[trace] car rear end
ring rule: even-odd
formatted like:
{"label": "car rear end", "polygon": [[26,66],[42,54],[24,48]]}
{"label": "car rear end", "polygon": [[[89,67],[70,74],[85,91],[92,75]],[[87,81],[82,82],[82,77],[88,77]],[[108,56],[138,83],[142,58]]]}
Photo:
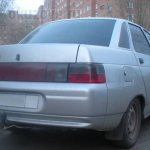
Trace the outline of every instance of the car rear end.
{"label": "car rear end", "polygon": [[[72,127],[89,127],[91,124],[94,128],[93,120],[92,122],[91,119],[97,121],[94,116],[100,116],[106,112],[107,95],[105,82],[106,82],[104,69],[102,64],[82,63],[76,63],[76,57],[78,49],[78,45],[57,45],[54,44],[50,45],[25,45],[9,46],[1,47],[1,51],[3,54],[3,59],[0,64],[0,111],[5,117],[4,123],[9,124],[23,123],[25,124],[48,125]],[[63,55],[56,61],[56,56],[54,57],[53,55],[49,49],[56,49],[60,52],[64,48],[65,59]],[[36,49],[38,46],[37,54],[31,57],[32,53],[32,49]],[[18,57],[18,51],[19,49],[20,61],[16,60],[14,56]],[[72,50],[72,53],[67,53],[68,48]],[[105,106],[97,110],[96,107],[100,106]],[[40,52],[40,48],[42,53],[44,48],[44,56]],[[99,122],[101,127],[103,120]],[[29,57],[25,56],[24,51]],[[9,52],[9,58],[6,56]],[[46,59],[47,55],[49,60]],[[42,56],[43,58],[42,62],[41,62]]]}
{"label": "car rear end", "polygon": [[[6,46],[0,46],[0,53],[1,57],[0,60],[0,110],[1,122],[4,126],[17,125],[29,126],[30,125],[55,126],[79,128],[100,129],[104,129],[104,121],[107,110],[107,90],[105,70],[104,65],[99,62],[94,63],[89,61],[84,61],[80,64],[77,60],[79,56],[79,51],[81,51],[80,44],[94,44],[93,41],[84,41],[84,36],[81,42],[76,40],[78,36],[69,43],[68,41],[69,37],[72,38],[71,33],[68,38],[60,37],[60,42],[58,37],[54,36],[52,38],[51,44],[48,40],[44,43],[43,41],[39,42],[40,38],[39,37],[31,38],[33,34],[34,36],[39,30],[43,35],[43,31],[40,31],[41,29],[38,29],[24,39],[21,44]],[[104,36],[100,41],[105,44],[102,46],[109,46],[111,36],[108,39],[103,41]],[[115,21],[112,24],[111,34],[112,34]],[[91,32],[90,32],[91,37],[96,35]],[[95,23],[96,27],[99,24]],[[85,29],[89,31],[89,28]],[[78,22],[76,26],[77,29]]]}

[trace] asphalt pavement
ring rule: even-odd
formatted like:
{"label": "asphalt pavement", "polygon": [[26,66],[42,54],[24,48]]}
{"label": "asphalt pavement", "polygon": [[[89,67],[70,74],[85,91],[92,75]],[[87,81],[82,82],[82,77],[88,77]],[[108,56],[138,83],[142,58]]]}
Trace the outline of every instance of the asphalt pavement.
{"label": "asphalt pavement", "polygon": [[[104,137],[103,133],[96,132],[92,131],[82,130],[75,130],[59,129],[52,128],[50,129],[41,129],[23,130],[16,134],[5,130],[0,130],[0,150],[124,150],[122,149],[114,147],[111,143],[110,143],[104,139]],[[142,130],[138,141],[136,145],[132,148],[129,150],[150,150],[150,118],[149,118],[142,122]]]}

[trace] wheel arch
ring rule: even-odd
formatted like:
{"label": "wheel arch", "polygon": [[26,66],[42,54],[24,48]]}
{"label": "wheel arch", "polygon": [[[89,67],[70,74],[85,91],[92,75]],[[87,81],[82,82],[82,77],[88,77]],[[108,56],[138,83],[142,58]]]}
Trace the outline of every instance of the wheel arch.
{"label": "wheel arch", "polygon": [[[120,141],[123,136],[122,129],[124,126],[123,122],[124,116],[123,114],[123,116],[118,126],[118,127],[111,131],[105,133],[106,140],[107,139],[109,140]],[[126,113],[130,105],[135,101],[139,101],[140,102],[142,115],[142,117],[141,115],[142,119],[144,119],[144,115],[145,101],[145,97],[142,95],[138,95],[134,97],[129,104],[127,109],[125,113],[124,114]]]}
{"label": "wheel arch", "polygon": [[141,104],[142,118],[143,120],[144,118],[144,110],[146,101],[145,103],[145,97],[142,95],[137,95],[137,96],[133,98],[133,102],[135,100],[139,100],[140,104]]}

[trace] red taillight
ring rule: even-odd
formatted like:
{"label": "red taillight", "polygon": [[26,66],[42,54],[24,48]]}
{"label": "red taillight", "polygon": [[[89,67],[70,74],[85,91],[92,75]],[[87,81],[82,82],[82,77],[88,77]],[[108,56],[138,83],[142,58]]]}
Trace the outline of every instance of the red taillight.
{"label": "red taillight", "polygon": [[73,64],[63,64],[54,63],[56,64],[50,63],[1,63],[0,66],[0,80],[3,81],[20,81],[39,82],[60,82],[68,83],[66,82],[73,83],[106,83],[105,74],[104,68],[102,64],[81,64],[77,63]]}
{"label": "red taillight", "polygon": [[42,82],[45,80],[45,76],[46,64],[42,63],[3,63],[1,64],[0,65],[0,80],[3,81],[30,81],[37,82],[35,81]]}
{"label": "red taillight", "polygon": [[106,81],[104,69],[103,65],[99,64],[72,64],[70,65],[69,76],[69,82],[74,83],[105,83]]}
{"label": "red taillight", "polygon": [[60,64],[42,63],[1,63],[0,66],[0,81],[18,81],[41,82],[67,82],[67,76],[68,68],[68,64]]}

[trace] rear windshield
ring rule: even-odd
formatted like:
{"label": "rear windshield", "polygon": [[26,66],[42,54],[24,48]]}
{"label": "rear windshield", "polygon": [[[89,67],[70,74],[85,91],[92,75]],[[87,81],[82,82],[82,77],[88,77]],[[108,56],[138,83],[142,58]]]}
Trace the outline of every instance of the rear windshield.
{"label": "rear windshield", "polygon": [[53,22],[48,24],[46,24],[36,29],[24,39],[21,43],[60,43],[79,44],[97,45],[104,46],[109,46],[114,27],[116,21],[115,20],[107,19],[80,19],[78,20],[70,20]]}

